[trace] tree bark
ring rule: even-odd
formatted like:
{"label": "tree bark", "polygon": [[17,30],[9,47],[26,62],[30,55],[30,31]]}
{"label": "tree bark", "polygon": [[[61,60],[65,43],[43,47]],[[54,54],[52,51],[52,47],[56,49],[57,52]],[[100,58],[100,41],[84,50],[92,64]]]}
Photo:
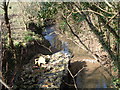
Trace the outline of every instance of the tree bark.
{"label": "tree bark", "polygon": [[[2,78],[2,40],[1,33],[2,35],[1,23],[1,19],[0,22],[0,75],[1,73],[0,78]],[[2,89],[2,84],[0,82],[0,90]]]}
{"label": "tree bark", "polygon": [[9,53],[8,51],[9,55],[12,55],[7,59],[8,65],[8,71],[6,71],[6,77],[5,75],[7,82],[7,83],[9,86],[13,86],[13,82],[12,78],[13,76],[11,72],[13,72],[15,64],[14,66],[14,62],[13,59],[15,55],[15,52],[13,42],[11,35],[11,28],[9,20],[8,12],[8,8],[10,0],[6,1],[7,0],[4,0],[3,4],[4,16],[5,23],[7,31],[8,31],[8,44],[10,48],[10,49]]}
{"label": "tree bark", "polygon": [[[119,37],[120,37],[120,4],[119,6],[120,2],[119,1],[118,6],[118,13],[119,11],[118,18],[118,32],[117,32]],[[117,60],[120,65],[120,60],[119,62],[120,56],[120,43],[118,41],[117,44]],[[120,66],[117,68],[119,68],[118,73],[118,78],[120,78]],[[119,38],[119,39],[120,39],[120,38]]]}
{"label": "tree bark", "polygon": [[3,2],[3,5],[4,9],[3,7],[4,13],[4,17],[6,26],[8,30],[8,43],[10,46],[12,50],[13,48],[13,43],[11,35],[11,30],[9,21],[8,12],[8,5],[9,1],[7,4],[6,0]]}

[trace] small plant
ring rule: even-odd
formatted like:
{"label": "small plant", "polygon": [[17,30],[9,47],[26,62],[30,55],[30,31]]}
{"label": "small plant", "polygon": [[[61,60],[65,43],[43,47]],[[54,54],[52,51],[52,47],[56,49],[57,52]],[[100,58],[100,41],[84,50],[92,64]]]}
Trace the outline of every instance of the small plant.
{"label": "small plant", "polygon": [[25,36],[24,40],[25,38],[25,41],[29,42],[34,40],[35,39],[31,36]]}
{"label": "small plant", "polygon": [[120,88],[120,78],[114,78],[113,80],[113,84],[116,88]]}
{"label": "small plant", "polygon": [[15,47],[19,47],[20,43],[21,42],[17,42],[14,44]]}
{"label": "small plant", "polygon": [[36,34],[33,32],[27,32],[25,37],[24,38],[25,41],[28,42],[33,41],[34,40],[33,36]]}

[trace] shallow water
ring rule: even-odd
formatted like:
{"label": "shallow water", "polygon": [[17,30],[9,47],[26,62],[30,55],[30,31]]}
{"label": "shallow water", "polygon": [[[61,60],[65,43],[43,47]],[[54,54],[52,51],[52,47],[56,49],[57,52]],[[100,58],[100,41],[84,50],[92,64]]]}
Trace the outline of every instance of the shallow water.
{"label": "shallow water", "polygon": [[54,32],[54,28],[52,27],[46,27],[44,33],[43,31],[43,35],[46,35],[44,36],[45,38],[46,39],[50,42],[51,46],[55,46],[56,38],[57,36]]}
{"label": "shallow water", "polygon": [[[110,78],[108,74],[106,74],[104,70],[102,69],[104,68],[94,66],[90,67],[91,66],[87,66],[83,73],[82,72],[82,76],[80,72],[80,75],[79,73],[76,79],[77,86],[80,88],[108,88],[108,87],[110,83]],[[105,75],[106,76],[103,75],[104,73]]]}

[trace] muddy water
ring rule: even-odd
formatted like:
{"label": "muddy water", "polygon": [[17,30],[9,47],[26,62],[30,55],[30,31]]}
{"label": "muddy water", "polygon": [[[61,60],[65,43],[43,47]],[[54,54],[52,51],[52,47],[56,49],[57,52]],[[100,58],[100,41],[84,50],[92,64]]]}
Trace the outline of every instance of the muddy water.
{"label": "muddy water", "polygon": [[89,63],[91,62],[86,62],[86,67],[83,71],[82,73],[79,73],[76,79],[76,81],[78,88],[105,88],[109,87],[110,81],[110,77],[104,70],[104,69],[97,64]]}
{"label": "muddy water", "polygon": [[[83,66],[85,67],[76,77],[76,83],[78,88],[108,88],[111,80],[111,78],[102,67],[100,67],[99,63],[95,62],[91,62],[95,60],[94,59],[89,53],[77,46],[71,41],[67,40],[64,37],[60,39],[63,41],[59,41],[56,34],[54,32],[54,27],[46,27],[46,31],[42,34],[44,34],[46,39],[50,42],[52,46],[60,50],[63,49],[68,52],[69,51],[68,48],[71,50],[74,55],[74,56],[71,60],[71,67],[70,69],[73,75],[75,75]],[[83,60],[84,58],[84,62]]]}

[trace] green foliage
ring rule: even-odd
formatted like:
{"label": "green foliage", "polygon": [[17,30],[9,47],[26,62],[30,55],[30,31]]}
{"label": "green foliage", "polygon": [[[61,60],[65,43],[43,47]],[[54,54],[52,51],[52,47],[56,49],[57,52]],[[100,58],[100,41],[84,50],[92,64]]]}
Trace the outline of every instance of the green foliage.
{"label": "green foliage", "polygon": [[60,23],[60,28],[63,29],[65,28],[66,22],[62,21]]}
{"label": "green foliage", "polygon": [[113,81],[113,85],[117,87],[115,88],[120,88],[120,78],[114,78]]}
{"label": "green foliage", "polygon": [[35,39],[31,36],[25,36],[25,38],[24,39],[28,42],[33,41]]}
{"label": "green foliage", "polygon": [[41,9],[38,14],[38,17],[45,19],[49,19],[54,18],[55,14],[57,14],[57,11],[58,13],[56,6],[55,8],[56,4],[55,3],[45,2],[41,4],[43,5],[42,6]]}
{"label": "green foliage", "polygon": [[84,16],[83,16],[78,13],[72,13],[72,17],[76,22],[80,22],[85,20]]}
{"label": "green foliage", "polygon": [[30,32],[27,32],[24,38],[25,42],[30,42],[36,40],[42,41],[43,39],[41,35],[35,34],[34,32],[28,31]]}
{"label": "green foliage", "polygon": [[33,41],[34,40],[33,36],[36,34],[33,32],[27,32],[25,37],[24,38],[25,41],[28,42]]}
{"label": "green foliage", "polygon": [[20,47],[21,43],[22,42],[17,42],[13,45],[16,47]]}
{"label": "green foliage", "polygon": [[115,67],[113,68],[114,72],[117,72],[117,68]]}

